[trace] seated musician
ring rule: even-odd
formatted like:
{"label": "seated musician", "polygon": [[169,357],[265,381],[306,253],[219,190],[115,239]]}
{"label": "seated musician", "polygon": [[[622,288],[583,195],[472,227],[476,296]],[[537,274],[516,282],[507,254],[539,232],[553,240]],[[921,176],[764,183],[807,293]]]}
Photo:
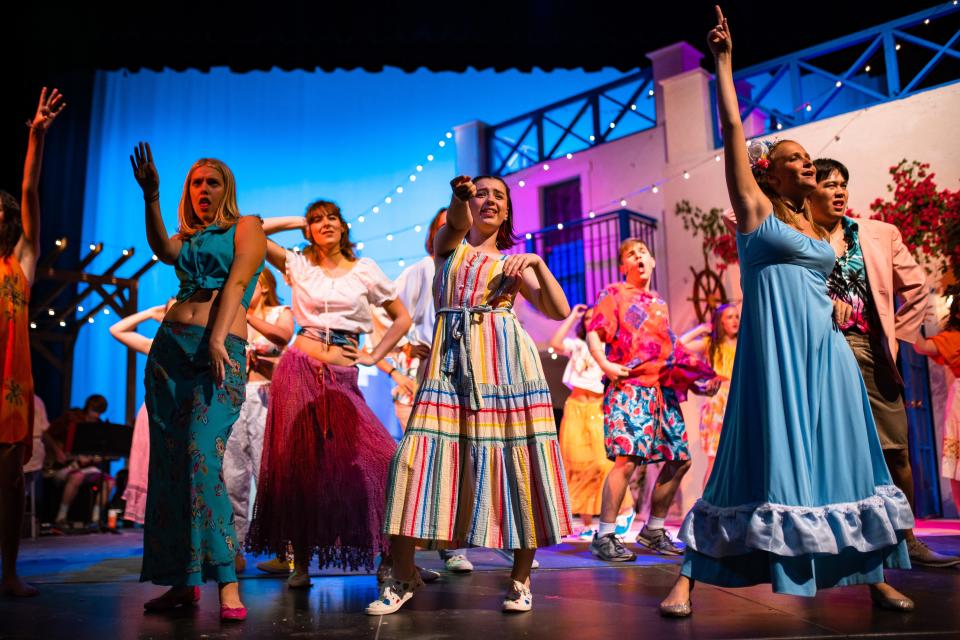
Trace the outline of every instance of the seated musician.
{"label": "seated musician", "polygon": [[[63,485],[63,491],[55,522],[55,527],[62,528],[67,527],[67,516],[70,506],[83,485],[98,485],[103,481],[104,495],[108,496],[112,488],[112,478],[104,474],[98,465],[103,461],[99,456],[81,455],[73,455],[72,450],[78,424],[101,421],[100,416],[107,410],[107,400],[103,395],[95,394],[87,398],[82,409],[71,409],[50,424],[43,436],[46,452],[46,476]],[[99,521],[101,504],[104,499],[102,495],[95,503],[89,520],[94,523]]]}

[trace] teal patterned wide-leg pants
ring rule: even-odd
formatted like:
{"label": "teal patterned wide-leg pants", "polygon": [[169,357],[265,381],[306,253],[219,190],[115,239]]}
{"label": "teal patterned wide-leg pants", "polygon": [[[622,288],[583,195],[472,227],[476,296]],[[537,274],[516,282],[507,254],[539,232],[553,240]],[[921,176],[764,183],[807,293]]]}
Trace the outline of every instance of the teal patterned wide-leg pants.
{"label": "teal patterned wide-leg pants", "polygon": [[227,583],[236,581],[234,560],[238,547],[234,530],[234,516],[223,479],[222,465],[228,439],[245,397],[245,340],[229,335],[224,343],[231,358],[240,370],[227,370],[223,387],[215,386],[210,369],[207,330],[203,327],[164,321],[154,340],[145,370],[146,403],[150,424],[150,453],[148,490],[141,580],[174,587],[199,585],[206,580]]}

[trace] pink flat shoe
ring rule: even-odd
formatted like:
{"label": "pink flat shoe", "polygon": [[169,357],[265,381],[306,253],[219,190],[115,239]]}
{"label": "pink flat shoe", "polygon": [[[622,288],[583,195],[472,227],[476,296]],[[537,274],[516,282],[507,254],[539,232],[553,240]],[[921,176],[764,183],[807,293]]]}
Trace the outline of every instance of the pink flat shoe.
{"label": "pink flat shoe", "polygon": [[173,596],[165,595],[155,598],[144,603],[144,609],[147,611],[168,611],[177,607],[196,606],[200,599],[200,587],[194,586],[192,590],[183,592],[181,595]]}
{"label": "pink flat shoe", "polygon": [[237,622],[244,621],[247,616],[247,611],[246,607],[230,608],[232,607],[221,606],[220,613],[220,619],[224,622]]}

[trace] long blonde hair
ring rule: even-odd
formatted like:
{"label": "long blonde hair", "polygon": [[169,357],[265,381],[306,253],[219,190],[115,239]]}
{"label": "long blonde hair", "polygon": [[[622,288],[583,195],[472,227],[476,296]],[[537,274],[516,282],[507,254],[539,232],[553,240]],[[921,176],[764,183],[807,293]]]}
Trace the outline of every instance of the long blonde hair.
{"label": "long blonde hair", "polygon": [[[806,199],[804,201],[802,212],[796,212],[786,204],[786,200],[769,184],[768,179],[769,168],[760,170],[754,168],[754,176],[762,192],[770,199],[773,206],[773,214],[784,223],[796,228],[796,221],[801,216],[807,220],[821,239],[826,239],[829,235],[822,226],[815,222]],[[774,154],[779,147],[787,142],[797,143],[791,140],[779,140],[770,147],[767,156],[771,163],[775,161]]]}
{"label": "long blonde hair", "polygon": [[178,210],[179,230],[179,235],[187,237],[204,229],[208,225],[204,223],[194,209],[190,196],[189,190],[192,174],[196,169],[202,166],[209,166],[220,172],[224,188],[224,195],[219,205],[212,223],[222,228],[226,228],[235,225],[241,215],[237,202],[235,177],[229,167],[223,161],[213,158],[200,158],[193,164],[186,177]]}

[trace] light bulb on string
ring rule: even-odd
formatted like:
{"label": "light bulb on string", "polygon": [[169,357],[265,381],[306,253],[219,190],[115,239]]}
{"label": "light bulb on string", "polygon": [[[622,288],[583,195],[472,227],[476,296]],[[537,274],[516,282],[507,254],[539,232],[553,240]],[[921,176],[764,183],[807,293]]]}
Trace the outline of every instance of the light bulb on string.
{"label": "light bulb on string", "polygon": [[520,180],[518,183],[518,186],[522,188],[526,186],[526,182],[524,180]]}
{"label": "light bulb on string", "polygon": [[594,211],[590,211],[588,214],[588,217],[592,219],[595,218],[596,215]]}
{"label": "light bulb on string", "polygon": [[445,136],[447,139],[452,139],[453,135],[451,132],[447,132],[446,131]]}
{"label": "light bulb on string", "polygon": [[446,143],[443,139],[438,142],[438,146],[442,148],[445,147]]}
{"label": "light bulb on string", "polygon": [[363,250],[365,245],[364,244],[363,242],[360,242],[356,243],[356,248],[359,250]]}
{"label": "light bulb on string", "polygon": [[398,186],[396,189],[396,193],[398,194],[402,194],[403,192],[403,188],[402,186]]}
{"label": "light bulb on string", "polygon": [[566,157],[568,160],[572,160],[573,159],[573,155],[572,153],[568,153],[567,152]]}
{"label": "light bulb on string", "polygon": [[87,321],[89,324],[93,324],[95,321],[93,317],[89,317]]}
{"label": "light bulb on string", "polygon": [[637,105],[632,103],[630,107],[632,111],[636,111],[637,109]]}
{"label": "light bulb on string", "polygon": [[690,175],[688,171],[684,171],[683,174],[683,178],[688,180],[689,178],[690,180]]}
{"label": "light bulb on string", "polygon": [[621,199],[620,202],[620,206],[622,207],[626,207],[627,205],[627,200],[625,199]]}
{"label": "light bulb on string", "polygon": [[398,262],[398,266],[403,267],[405,266],[405,261],[402,259],[401,258]]}
{"label": "light bulb on string", "polygon": [[418,172],[422,172],[423,170],[423,166],[421,165],[417,165],[416,167],[416,171]]}
{"label": "light bulb on string", "polygon": [[394,238],[395,237],[391,234],[387,234],[386,239],[388,241],[392,241]]}
{"label": "light bulb on string", "polygon": [[614,122],[610,122],[609,124],[609,128],[612,129],[613,129],[616,127],[616,123]]}
{"label": "light bulb on string", "polygon": [[388,196],[385,199],[385,203],[388,204],[392,203],[392,197]]}
{"label": "light bulb on string", "polygon": [[380,210],[379,206],[375,206],[371,209],[374,214],[378,214],[380,211]]}
{"label": "light bulb on string", "polygon": [[543,170],[545,171],[549,171],[550,167],[548,163],[547,165],[546,162],[543,166]]}
{"label": "light bulb on string", "polygon": [[721,160],[721,156],[718,154],[717,153],[714,157],[715,162],[720,162]]}
{"label": "light bulb on string", "polygon": [[413,228],[416,233],[420,233],[422,230],[422,229],[421,225],[417,225]]}
{"label": "light bulb on string", "polygon": [[532,235],[532,234],[528,232],[528,233],[525,234],[525,239],[527,240],[531,240],[533,236]]}
{"label": "light bulb on string", "polygon": [[648,92],[648,97],[653,97],[655,93],[653,89],[650,89]]}
{"label": "light bulb on string", "polygon": [[362,215],[358,217],[358,222],[360,223],[364,223],[365,221],[365,216],[362,216]]}
{"label": "light bulb on string", "polygon": [[428,162],[432,162],[434,160],[434,156],[431,154],[430,153],[427,157]]}
{"label": "light bulb on string", "polygon": [[595,136],[591,134],[589,137],[590,142],[594,142],[595,140]]}
{"label": "light bulb on string", "polygon": [[657,185],[653,185],[651,189],[652,193],[657,194],[659,191],[659,189]]}
{"label": "light bulb on string", "polygon": [[558,223],[557,225],[557,229],[559,230],[563,230],[564,226],[563,223]]}

